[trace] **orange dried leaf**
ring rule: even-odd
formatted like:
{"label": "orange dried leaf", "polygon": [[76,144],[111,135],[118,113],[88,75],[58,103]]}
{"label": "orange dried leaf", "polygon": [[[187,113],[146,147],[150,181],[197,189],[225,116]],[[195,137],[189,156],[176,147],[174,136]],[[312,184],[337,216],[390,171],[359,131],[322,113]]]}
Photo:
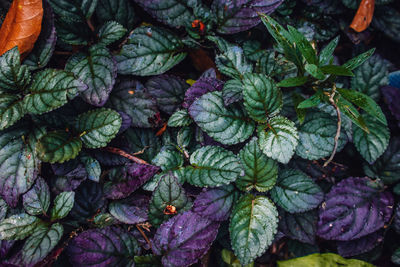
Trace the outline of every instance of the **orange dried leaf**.
{"label": "orange dried leaf", "polygon": [[373,0],[362,0],[360,4],[356,14],[350,26],[350,28],[354,29],[357,32],[361,32],[368,28],[372,20],[374,11],[375,1]]}
{"label": "orange dried leaf", "polygon": [[37,39],[41,31],[41,27],[43,15],[43,11],[42,0],[14,0],[10,7],[8,12],[0,29],[0,55],[4,54],[7,51],[16,46],[18,46],[19,51],[22,56],[26,55],[32,50]]}

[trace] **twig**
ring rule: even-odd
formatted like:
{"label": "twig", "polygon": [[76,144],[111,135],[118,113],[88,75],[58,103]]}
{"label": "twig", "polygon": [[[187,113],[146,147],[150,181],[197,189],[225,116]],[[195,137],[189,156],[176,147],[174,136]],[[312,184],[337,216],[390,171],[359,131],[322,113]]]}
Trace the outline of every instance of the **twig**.
{"label": "twig", "polygon": [[112,147],[106,147],[102,149],[109,152],[116,154],[121,156],[127,158],[132,161],[139,164],[150,165],[150,164],[145,161],[130,154],[126,152],[121,149]]}
{"label": "twig", "polygon": [[95,32],[95,28],[92,23],[91,18],[87,19],[87,24],[92,32]]}
{"label": "twig", "polygon": [[338,143],[341,131],[341,114],[339,109],[334,99],[334,98],[336,91],[336,86],[334,83],[332,90],[332,91],[329,97],[329,101],[335,109],[337,114],[338,121],[337,122],[337,129],[336,134],[334,140],[334,148],[331,155],[328,160],[324,163],[323,167],[326,167],[333,159],[336,153],[338,145]]}
{"label": "twig", "polygon": [[143,237],[148,244],[151,250],[152,246],[150,241],[144,232],[141,228],[141,224],[136,224],[136,227]]}

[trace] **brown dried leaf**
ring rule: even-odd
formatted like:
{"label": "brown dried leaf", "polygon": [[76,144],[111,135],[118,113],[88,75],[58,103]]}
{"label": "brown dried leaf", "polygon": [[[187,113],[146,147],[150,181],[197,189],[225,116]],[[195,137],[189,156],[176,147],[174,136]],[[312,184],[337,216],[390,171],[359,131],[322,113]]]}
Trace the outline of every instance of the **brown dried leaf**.
{"label": "brown dried leaf", "polygon": [[41,27],[43,12],[42,0],[14,0],[10,7],[5,19],[0,29],[0,56],[13,47],[18,46],[19,51],[22,56],[26,55],[32,50],[37,39],[41,31]]}
{"label": "brown dried leaf", "polygon": [[360,4],[356,14],[350,26],[350,28],[354,29],[357,32],[361,32],[368,28],[372,20],[374,11],[375,1],[376,0],[362,0]]}

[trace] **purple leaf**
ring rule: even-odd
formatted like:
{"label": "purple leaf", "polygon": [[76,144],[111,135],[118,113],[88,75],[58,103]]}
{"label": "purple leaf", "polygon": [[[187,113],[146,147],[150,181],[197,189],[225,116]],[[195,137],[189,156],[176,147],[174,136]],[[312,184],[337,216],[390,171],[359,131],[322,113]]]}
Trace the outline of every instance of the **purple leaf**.
{"label": "purple leaf", "polygon": [[232,1],[218,0],[214,0],[212,6],[212,11],[216,14],[218,27],[217,32],[225,34],[231,34],[247,30],[257,25],[260,21],[259,17],[258,12],[267,14],[271,14],[284,0],[242,0]]}
{"label": "purple leaf", "polygon": [[71,241],[67,249],[70,261],[73,266],[94,266],[98,267],[113,266],[134,266],[133,257],[140,254],[141,250],[137,241],[132,234],[120,228],[113,226],[100,229],[94,229],[88,230],[80,234]]}
{"label": "purple leaf", "polygon": [[111,183],[111,182],[105,185],[105,196],[110,199],[119,199],[124,198],[128,196],[151,178],[158,172],[160,168],[156,166],[132,163],[126,165],[126,176],[120,181]]}
{"label": "purple leaf", "polygon": [[388,106],[393,116],[397,119],[398,123],[399,127],[400,125],[400,104],[399,106],[400,100],[400,88],[398,88],[390,86],[385,86],[381,89],[384,99],[384,100]]}
{"label": "purple leaf", "polygon": [[[87,173],[85,168],[82,164],[78,164],[74,169],[70,170],[69,168],[65,169],[57,168],[57,173],[64,173],[64,170],[68,172],[64,174],[56,177],[56,178],[50,180],[51,184],[52,184],[51,189],[55,194],[58,194],[65,191],[74,191],[83,181],[87,179]],[[53,169],[54,171],[54,166]]]}
{"label": "purple leaf", "polygon": [[152,248],[155,255],[162,255],[162,264],[167,267],[171,266],[188,266],[195,263],[208,251],[217,235],[219,223],[211,221],[206,218],[188,210],[187,212],[177,215],[161,225],[157,231],[152,242]]}
{"label": "purple leaf", "polygon": [[147,81],[145,86],[148,90],[149,94],[156,99],[158,107],[162,111],[166,112],[167,114],[171,114],[182,104],[184,95],[189,86],[184,80],[176,76],[170,75],[160,75],[152,78]]}
{"label": "purple leaf", "polygon": [[395,214],[394,223],[394,227],[396,231],[396,232],[400,234],[400,203],[398,203],[396,207]]}
{"label": "purple leaf", "polygon": [[381,192],[381,185],[367,177],[360,178],[358,177],[350,177],[333,186],[331,190],[326,196],[326,200],[322,204],[319,213],[318,229],[317,234],[324,239],[345,241],[357,239],[374,232],[378,230],[384,226],[385,222],[389,221],[393,210],[393,198],[390,192]]}
{"label": "purple leaf", "polygon": [[223,82],[217,79],[213,78],[201,78],[198,80],[186,91],[183,106],[185,108],[189,108],[196,99],[205,94],[209,92],[216,91],[221,91],[223,87]]}
{"label": "purple leaf", "polygon": [[371,250],[380,244],[383,240],[383,236],[382,231],[378,231],[373,233],[357,239],[349,241],[338,241],[337,244],[338,251],[341,256],[345,257],[349,257],[361,254],[367,252]]}
{"label": "purple leaf", "polygon": [[[0,259],[5,259],[8,253],[13,245],[16,241],[12,240],[1,240],[0,243]],[[1,267],[1,263],[0,261],[0,265]]]}
{"label": "purple leaf", "polygon": [[279,224],[279,228],[286,236],[304,243],[315,244],[316,229],[316,225],[318,217],[318,213],[314,210],[302,213],[294,213],[292,214],[287,212],[282,209],[279,210],[280,219]]}
{"label": "purple leaf", "polygon": [[110,214],[116,218],[119,221],[126,224],[135,224],[147,221],[148,215],[147,217],[149,202],[149,197],[142,195],[136,195],[120,201],[116,201],[112,202],[109,206]]}
{"label": "purple leaf", "polygon": [[229,214],[234,203],[237,199],[237,193],[233,185],[229,185],[221,187],[210,189],[203,189],[203,192],[197,196],[193,206],[192,211],[211,220],[216,221],[223,221],[229,218]]}
{"label": "purple leaf", "polygon": [[120,134],[122,133],[130,127],[132,123],[132,120],[129,115],[123,112],[119,111],[118,113],[120,114],[122,121],[122,123],[120,128],[118,134]]}

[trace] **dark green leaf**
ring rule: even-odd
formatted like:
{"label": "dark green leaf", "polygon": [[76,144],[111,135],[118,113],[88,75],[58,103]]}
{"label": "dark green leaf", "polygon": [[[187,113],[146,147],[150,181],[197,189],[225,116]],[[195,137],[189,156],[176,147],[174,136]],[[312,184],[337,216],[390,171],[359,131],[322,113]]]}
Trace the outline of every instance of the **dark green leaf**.
{"label": "dark green leaf", "polygon": [[267,157],[260,149],[258,143],[258,139],[254,136],[239,153],[242,165],[243,165],[245,174],[241,176],[236,180],[236,184],[238,188],[244,191],[251,191],[254,187],[257,191],[264,192],[270,190],[275,184],[276,180],[278,176],[278,164],[273,160]]}
{"label": "dark green leaf", "polygon": [[104,108],[100,108],[89,111],[78,116],[77,121],[75,127],[78,132],[81,133],[80,137],[86,147],[91,148],[97,148],[106,146],[116,135],[120,128],[122,121],[120,115],[116,111],[109,109]]}
{"label": "dark green leaf", "polygon": [[375,48],[372,48],[366,52],[359,55],[351,59],[344,64],[342,65],[345,67],[349,69],[349,70],[353,70],[360,66],[361,65],[367,60],[368,60],[375,51]]}
{"label": "dark green leaf", "polygon": [[92,157],[86,154],[82,154],[80,157],[81,162],[85,165],[85,169],[87,173],[88,179],[89,179],[95,182],[99,182],[101,173],[101,167],[99,161]]}
{"label": "dark green leaf", "polygon": [[42,177],[38,177],[34,185],[28,192],[23,195],[23,205],[26,212],[31,215],[41,215],[46,214],[50,204],[50,191],[48,186]]}
{"label": "dark green leaf", "polygon": [[133,6],[131,1],[121,0],[98,0],[98,4],[96,10],[96,16],[103,24],[109,21],[114,20],[129,30],[133,28],[135,21],[135,14]]}
{"label": "dark green leaf", "polygon": [[36,228],[33,233],[26,241],[22,249],[22,262],[27,265],[34,264],[42,260],[50,253],[60,240],[63,234],[63,227],[61,224],[57,223],[50,226],[50,229],[48,226],[44,226]]}
{"label": "dark green leaf", "polygon": [[277,84],[278,87],[292,87],[304,85],[308,80],[308,77],[301,76],[303,77],[294,77],[286,78],[286,79],[281,81],[278,83]]}
{"label": "dark green leaf", "polygon": [[272,244],[274,236],[277,231],[278,221],[278,213],[273,203],[266,196],[255,196],[248,194],[240,198],[237,203],[232,212],[229,229],[232,247],[241,264],[244,265],[250,263],[265,252],[268,246]]}
{"label": "dark green leaf", "polygon": [[354,76],[354,73],[346,67],[334,65],[324,65],[326,66],[321,66],[320,69],[324,74],[331,74],[341,76]]}
{"label": "dark green leaf", "polygon": [[175,214],[169,215],[164,213],[165,208],[169,205],[175,206],[177,213],[190,209],[192,205],[191,201],[186,195],[184,189],[181,187],[176,178],[172,173],[170,173],[163,176],[154,191],[150,202],[149,209],[149,219],[152,225],[158,226],[164,221]]}
{"label": "dark green leaf", "polygon": [[179,38],[167,30],[166,29],[150,26],[142,26],[135,29],[132,33],[127,44],[125,44],[120,52],[116,57],[118,64],[118,72],[121,74],[127,74],[143,76],[156,75],[166,72],[185,58],[186,54],[183,50],[183,44]]}
{"label": "dark green leaf", "polygon": [[223,39],[219,37],[211,36],[213,37],[208,37],[211,41],[215,42],[221,54],[217,54],[216,59],[215,57],[216,64],[220,72],[232,78],[236,78],[240,79],[243,74],[252,72],[253,68],[252,64],[248,62],[244,55],[243,49],[236,45],[230,43]]}
{"label": "dark green leaf", "polygon": [[243,91],[244,105],[250,117],[257,121],[263,122],[279,113],[283,105],[282,100],[282,94],[280,90],[276,86],[273,80],[262,74],[245,74],[243,80]]}
{"label": "dark green leaf", "polygon": [[242,93],[243,87],[243,83],[239,80],[233,79],[226,82],[225,83],[222,92],[223,97],[225,105],[229,105],[235,102],[237,102],[243,99],[243,95]]}
{"label": "dark green leaf", "polygon": [[20,64],[20,55],[17,47],[14,47],[3,54],[0,58],[0,70],[1,68],[0,77],[0,91],[4,92],[11,91],[23,91],[30,82],[31,76],[27,66]]}
{"label": "dark green leaf", "polygon": [[290,213],[302,212],[310,210],[315,208],[322,202],[324,195],[321,189],[318,185],[313,182],[313,180],[302,172],[297,170],[285,169],[280,171],[276,186],[271,190],[271,196],[274,202]]}
{"label": "dark green leaf", "polygon": [[70,136],[67,132],[61,131],[54,131],[56,132],[51,132],[42,137],[37,144],[36,148],[38,157],[44,162],[55,163],[62,163],[71,159],[75,158],[79,153],[82,147],[82,141],[78,138]]}
{"label": "dark green leaf", "polygon": [[24,107],[23,102],[20,96],[13,94],[0,94],[0,130],[3,130],[13,125],[14,124],[24,116],[26,111],[25,111]]}
{"label": "dark green leaf", "polygon": [[387,64],[379,55],[374,55],[364,62],[360,67],[355,70],[355,77],[351,81],[351,88],[367,95],[377,102],[380,98],[380,87],[388,84],[388,70]]}
{"label": "dark green leaf", "polygon": [[227,107],[224,106],[224,104],[221,92],[215,91],[206,94],[197,99],[189,108],[189,113],[194,120],[199,126],[203,130],[215,140],[224,144],[236,144],[245,141],[254,132],[254,122],[248,119],[243,109],[239,106],[233,104]]}
{"label": "dark green leaf", "polygon": [[[314,160],[329,156],[332,152],[334,147],[334,139],[337,129],[337,123],[334,117],[324,112],[318,111],[320,112],[312,112],[307,114],[305,121],[299,128],[299,144],[296,150],[296,154],[305,159]],[[347,137],[342,128],[337,149],[338,153],[342,149],[347,142]]]}
{"label": "dark green leaf", "polygon": [[147,128],[152,126],[148,119],[155,117],[158,111],[157,107],[156,100],[151,97],[149,93],[145,90],[140,82],[130,79],[122,79],[117,82],[110,96],[107,106],[119,111],[126,113],[132,120],[131,124],[135,127],[145,127]]}
{"label": "dark green leaf", "polygon": [[375,119],[368,116],[365,119],[365,123],[369,130],[369,133],[367,133],[359,127],[353,127],[353,142],[355,146],[363,158],[371,164],[384,153],[388,145],[390,136],[389,129],[384,125]]}
{"label": "dark green leaf", "polygon": [[296,46],[300,51],[308,63],[317,65],[318,63],[318,59],[315,51],[311,44],[303,34],[293,27],[289,25],[288,26],[288,30],[292,37],[296,45]]}
{"label": "dark green leaf", "polygon": [[400,247],[396,249],[392,255],[391,260],[394,263],[398,265],[400,265]]}
{"label": "dark green leaf", "polygon": [[183,158],[181,154],[178,151],[174,150],[162,149],[152,161],[153,164],[160,167],[163,171],[172,170],[183,166]]}
{"label": "dark green leaf", "polygon": [[298,142],[298,133],[294,123],[288,119],[282,116],[276,116],[269,120],[267,125],[259,125],[257,129],[260,147],[264,154],[273,159],[285,164],[289,162],[293,155],[297,146]]}
{"label": "dark green leaf", "polygon": [[107,100],[114,85],[117,73],[117,69],[116,64],[107,48],[103,47],[100,43],[100,45],[95,45],[90,47],[87,53],[79,53],[72,56],[68,61],[65,67],[66,70],[72,72],[88,86],[88,89],[81,93],[84,100],[90,104],[97,106],[103,106]]}
{"label": "dark green leaf", "polygon": [[316,107],[321,103],[321,99],[322,93],[320,90],[313,95],[307,99],[303,101],[297,105],[297,108],[304,109],[315,107]]}
{"label": "dark green leaf", "polygon": [[24,106],[27,112],[34,114],[42,114],[53,110],[62,106],[75,97],[80,92],[87,90],[87,86],[79,80],[74,78],[73,74],[65,71],[52,69],[46,69],[35,74],[31,87],[29,89],[30,93],[25,96],[24,101]]}
{"label": "dark green leaf", "polygon": [[5,219],[0,222],[0,240],[22,240],[33,232],[38,226],[42,222],[37,217],[28,215],[29,214],[21,213],[23,214],[13,215]]}
{"label": "dark green leaf", "polygon": [[325,75],[322,71],[317,65],[311,64],[306,64],[305,67],[305,69],[310,75],[319,80],[321,80],[325,79]]}
{"label": "dark green leaf", "polygon": [[139,157],[149,162],[150,162],[159,151],[161,147],[160,139],[155,135],[155,133],[152,129],[134,128],[129,128],[124,134],[129,144],[131,151],[135,153],[143,150],[144,151]]}
{"label": "dark green leaf", "polygon": [[329,64],[333,61],[333,53],[337,46],[339,42],[339,36],[338,36],[330,42],[329,43],[329,44],[322,49],[319,55],[319,64],[320,66],[324,65]]}
{"label": "dark green leaf", "polygon": [[359,107],[385,125],[387,125],[387,123],[386,118],[378,104],[370,97],[360,92],[353,90],[347,89],[343,89],[337,88],[338,91],[344,98],[353,103]]}
{"label": "dark green leaf", "polygon": [[127,224],[135,224],[142,223],[148,220],[148,213],[149,197],[142,195],[135,194],[125,199],[111,202],[109,206],[109,210],[110,214],[120,222]]}
{"label": "dark green leaf", "polygon": [[304,97],[299,94],[295,92],[292,92],[292,100],[297,117],[298,120],[301,125],[304,122],[306,114],[306,110],[304,109],[298,108],[299,104],[303,102],[305,100]]}
{"label": "dark green leaf", "polygon": [[397,9],[393,8],[390,6],[385,6],[377,8],[376,9],[373,21],[372,20],[372,25],[377,29],[381,30],[384,34],[393,40],[397,42],[400,42],[400,36],[399,38],[400,28],[400,21],[399,19],[400,15]]}
{"label": "dark green leaf", "polygon": [[171,115],[168,121],[168,126],[173,127],[178,127],[187,126],[189,125],[193,122],[189,115],[187,110],[179,110],[177,111]]}
{"label": "dark green leaf", "polygon": [[73,207],[74,206],[74,202],[75,192],[61,192],[54,200],[54,205],[51,210],[51,220],[57,220],[66,217]]}
{"label": "dark green leaf", "polygon": [[107,45],[111,44],[116,41],[120,39],[126,34],[127,30],[120,24],[114,21],[109,21],[104,24],[99,30],[98,35],[100,40],[99,41],[100,44]]}
{"label": "dark green leaf", "polygon": [[207,186],[214,187],[230,183],[236,180],[242,170],[238,158],[231,152],[223,148],[214,146],[205,146],[192,153],[190,157],[190,164],[192,165],[185,168],[185,177],[190,184],[201,187],[205,187]]}

